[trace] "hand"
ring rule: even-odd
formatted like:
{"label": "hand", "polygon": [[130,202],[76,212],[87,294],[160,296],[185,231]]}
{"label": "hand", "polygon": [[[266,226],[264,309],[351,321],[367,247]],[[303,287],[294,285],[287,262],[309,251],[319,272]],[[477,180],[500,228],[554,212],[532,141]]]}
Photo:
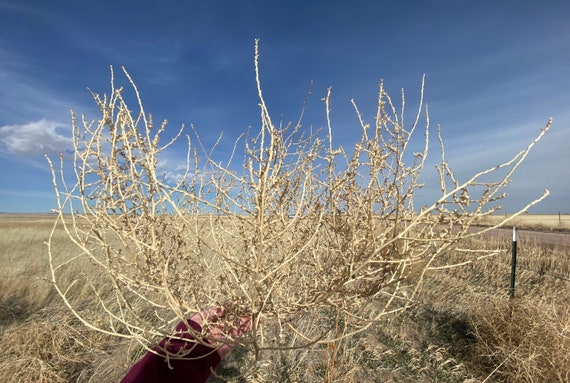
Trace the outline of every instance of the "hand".
{"label": "hand", "polygon": [[189,319],[202,327],[205,331],[207,336],[220,341],[218,345],[214,345],[221,359],[222,359],[237,345],[231,341],[241,337],[251,330],[252,325],[250,316],[241,316],[233,318],[228,318],[227,311],[232,308],[232,304],[230,303],[220,307],[215,307],[193,314]]}

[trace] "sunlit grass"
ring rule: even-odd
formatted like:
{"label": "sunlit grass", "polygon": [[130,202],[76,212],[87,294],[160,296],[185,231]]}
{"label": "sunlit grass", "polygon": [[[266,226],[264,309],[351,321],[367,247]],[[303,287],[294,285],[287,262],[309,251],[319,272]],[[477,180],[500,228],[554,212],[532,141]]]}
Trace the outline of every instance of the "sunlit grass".
{"label": "sunlit grass", "polygon": [[[261,362],[259,377],[273,382],[306,381],[370,382],[377,381],[413,381],[434,382],[481,381],[490,375],[487,381],[554,382],[568,382],[570,346],[568,335],[564,329],[569,328],[570,246],[563,242],[557,245],[523,242],[519,247],[520,268],[517,277],[516,300],[508,298],[510,267],[509,240],[498,236],[477,244],[481,249],[504,247],[504,254],[456,268],[427,275],[415,304],[404,315],[393,317],[357,336],[337,342],[294,351],[279,351],[270,356],[270,363]],[[0,273],[0,315],[2,347],[0,354],[0,373],[7,382],[103,382],[118,381],[132,362],[144,352],[140,345],[100,334],[83,326],[62,303],[46,279],[48,269],[44,242],[51,231],[50,218],[25,216],[0,216],[0,250],[2,266]],[[233,376],[242,368],[244,349],[238,347],[218,370],[219,375]],[[323,312],[322,320],[336,324],[338,331],[344,331],[343,322],[332,312]],[[87,289],[75,297],[77,305],[87,309],[91,298]],[[70,243],[62,232],[55,243],[63,252]]]}

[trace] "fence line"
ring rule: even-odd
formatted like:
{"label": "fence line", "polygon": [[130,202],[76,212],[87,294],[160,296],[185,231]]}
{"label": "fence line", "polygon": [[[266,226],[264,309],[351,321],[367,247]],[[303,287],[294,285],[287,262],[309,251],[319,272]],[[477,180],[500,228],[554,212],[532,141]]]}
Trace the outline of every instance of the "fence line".
{"label": "fence line", "polygon": [[[546,271],[542,271],[531,268],[525,266],[520,264],[519,261],[517,265],[517,232],[515,227],[513,227],[513,239],[511,245],[511,276],[509,290],[510,296],[514,298],[515,285],[515,281],[516,273],[517,269],[521,270],[528,271],[538,274],[540,276],[546,276],[554,278],[560,280],[570,282],[570,275],[553,274]],[[509,266],[508,262],[498,257],[493,257],[485,259],[486,261],[496,263],[500,263],[507,267]],[[467,279],[457,276],[454,277],[461,279]]]}

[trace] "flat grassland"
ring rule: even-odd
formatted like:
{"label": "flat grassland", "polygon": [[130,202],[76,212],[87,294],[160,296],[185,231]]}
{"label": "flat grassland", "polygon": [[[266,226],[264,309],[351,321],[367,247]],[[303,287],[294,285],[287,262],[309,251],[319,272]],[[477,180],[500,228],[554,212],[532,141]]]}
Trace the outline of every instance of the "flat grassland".
{"label": "flat grassland", "polygon": [[[540,236],[522,235],[518,245],[518,262],[515,297],[509,299],[510,265],[510,236],[498,231],[466,245],[480,249],[501,248],[500,255],[481,259],[456,268],[429,272],[413,306],[403,314],[386,320],[363,334],[315,349],[277,352],[271,361],[262,361],[262,368],[254,377],[243,376],[236,381],[312,382],[570,382],[570,233],[554,233],[556,240],[542,240]],[[55,217],[48,215],[18,215],[0,214],[0,372],[4,382],[117,382],[142,352],[141,347],[133,342],[110,337],[87,329],[71,314],[48,281],[47,242]],[[553,231],[568,230],[570,216],[523,215],[515,221],[517,227]],[[239,348],[216,371],[223,376],[233,376],[240,367]],[[63,231],[57,231],[55,237],[57,251],[74,251]],[[77,285],[74,295],[89,306],[90,291]],[[451,252],[444,256],[446,261],[469,261]],[[72,279],[86,270],[75,270],[68,276]],[[211,381],[223,381],[214,376]]]}
{"label": "flat grassland", "polygon": [[[570,214],[522,214],[514,218],[507,224],[510,226],[515,226],[521,229],[541,230],[548,231],[570,231]],[[510,218],[509,214],[503,215],[492,215],[483,219],[480,223],[487,225],[493,225],[499,223],[506,218]]]}

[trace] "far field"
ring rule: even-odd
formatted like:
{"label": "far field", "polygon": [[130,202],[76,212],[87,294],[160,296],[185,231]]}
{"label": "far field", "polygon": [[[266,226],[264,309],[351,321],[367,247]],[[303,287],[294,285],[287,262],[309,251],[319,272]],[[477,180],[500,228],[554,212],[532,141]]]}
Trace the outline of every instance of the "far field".
{"label": "far field", "polygon": [[[520,229],[528,229],[552,231],[570,231],[570,215],[566,214],[522,214],[509,221],[507,225],[511,227],[515,226]],[[480,223],[485,224],[496,224],[505,219],[512,217],[506,213],[505,215],[494,215],[486,218]]]}

